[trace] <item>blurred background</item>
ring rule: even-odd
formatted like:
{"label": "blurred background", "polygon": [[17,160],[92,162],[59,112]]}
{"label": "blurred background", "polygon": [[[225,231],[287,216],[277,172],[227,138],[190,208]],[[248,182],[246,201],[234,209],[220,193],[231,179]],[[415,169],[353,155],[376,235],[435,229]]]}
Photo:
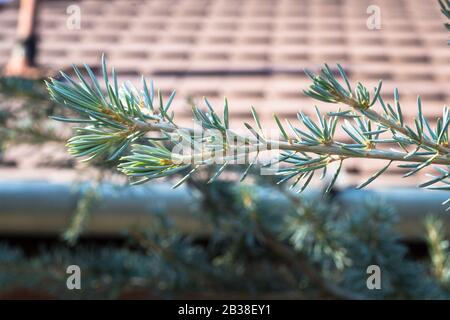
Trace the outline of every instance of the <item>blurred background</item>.
{"label": "blurred background", "polygon": [[[154,224],[149,217],[169,212],[177,216],[176,223],[185,232],[199,235],[203,242],[207,239],[202,222],[185,217],[205,211],[219,212],[219,208],[199,209],[197,194],[187,187],[171,192],[169,184],[159,181],[129,189],[124,178],[101,164],[90,166],[82,165],[68,154],[64,145],[70,134],[70,127],[49,120],[48,115],[65,113],[50,101],[41,79],[57,77],[60,70],[70,73],[72,64],[82,66],[85,62],[99,74],[102,53],[118,73],[120,81],[130,81],[138,86],[142,75],[153,80],[167,97],[174,88],[178,92],[173,107],[180,124],[191,125],[191,105],[206,96],[213,105],[221,106],[225,96],[230,103],[231,127],[240,130],[244,121],[251,121],[250,105],[259,112],[264,128],[277,128],[272,114],[277,113],[280,117],[295,120],[298,110],[313,115],[316,103],[323,112],[335,110],[335,106],[314,101],[302,93],[310,83],[303,71],[306,67],[316,73],[325,61],[331,66],[341,63],[353,82],[360,81],[370,88],[383,79],[383,99],[392,101],[394,88],[399,88],[405,120],[411,122],[417,111],[416,98],[422,96],[424,114],[431,119],[440,115],[450,96],[450,50],[447,44],[449,35],[444,26],[445,18],[437,1],[312,0],[80,0],[1,0],[0,5],[0,211],[0,236],[8,245],[17,246],[29,257],[42,248],[79,243],[121,246],[133,228]],[[381,168],[384,163],[374,160],[349,160],[334,192],[342,205],[352,212],[367,198],[384,200],[399,213],[400,222],[395,228],[415,258],[428,256],[423,221],[427,214],[442,214],[442,232],[448,231],[448,217],[440,203],[448,197],[445,193],[419,191],[413,187],[424,181],[427,170],[403,180],[404,170],[393,167],[373,183],[366,192],[350,189]],[[209,195],[215,201],[233,202],[233,196],[216,190],[219,194]],[[284,201],[266,190],[270,206]],[[26,296],[29,292],[20,291],[12,297]],[[274,185],[268,177],[261,185]],[[319,184],[307,197],[321,189]],[[14,255],[5,248],[5,256]],[[345,141],[349,138],[343,135],[338,137]]]}
{"label": "blurred background", "polygon": [[[272,113],[294,120],[299,109],[313,115],[313,105],[318,104],[301,93],[310,83],[302,71],[306,68],[316,71],[326,61],[331,67],[340,62],[345,68],[353,82],[360,81],[370,88],[383,79],[383,95],[387,101],[391,101],[394,87],[398,87],[407,120],[415,116],[417,95],[422,95],[425,115],[437,117],[448,100],[450,71],[447,64],[450,56],[446,41],[449,35],[442,26],[444,20],[437,1],[305,1],[298,0],[212,1],[191,0],[177,1],[120,1],[56,1],[38,0],[35,9],[23,9],[23,24],[18,27],[20,1],[4,1],[0,13],[0,63],[5,73],[31,76],[54,75],[60,70],[70,71],[72,64],[83,66],[84,62],[98,71],[101,54],[105,53],[110,66],[116,68],[122,80],[129,80],[139,86],[141,75],[153,80],[167,96],[172,90],[177,89],[175,109],[179,122],[189,124],[191,120],[190,107],[186,100],[190,98],[199,101],[206,95],[214,105],[221,105],[224,97],[228,98],[233,117],[231,126],[241,129],[243,121],[251,120],[250,106],[255,106],[266,128],[276,127]],[[34,149],[22,147],[11,151],[3,157],[4,161],[14,161],[20,169],[2,170],[2,176],[35,175],[36,162],[44,161],[46,147],[39,146]],[[374,173],[378,165],[370,161],[355,161],[348,169],[348,183],[358,183],[361,177]],[[401,171],[394,169],[377,182],[384,186],[417,185],[420,175],[400,180]],[[371,17],[379,11],[379,28],[369,29]],[[323,112],[336,109],[333,105],[318,103]],[[19,61],[25,53],[27,62]],[[30,63],[29,69],[21,63]]]}

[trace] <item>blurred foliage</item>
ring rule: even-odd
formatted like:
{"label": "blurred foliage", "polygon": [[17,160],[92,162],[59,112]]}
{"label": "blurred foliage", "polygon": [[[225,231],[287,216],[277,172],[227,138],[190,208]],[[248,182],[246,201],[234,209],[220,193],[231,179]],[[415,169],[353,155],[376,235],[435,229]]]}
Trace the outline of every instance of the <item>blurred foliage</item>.
{"label": "blurred foliage", "polygon": [[0,151],[5,148],[7,144],[16,144],[28,142],[33,143],[39,143],[47,141],[58,141],[63,142],[64,138],[55,133],[55,124],[49,121],[49,116],[55,112],[64,112],[54,103],[49,101],[43,81],[26,79],[17,77],[6,77],[0,76]]}
{"label": "blurred foliage", "polygon": [[425,223],[427,234],[427,239],[432,265],[432,271],[437,279],[442,285],[448,289],[450,288],[450,255],[449,244],[448,240],[444,239],[443,234],[444,234],[443,230],[444,226],[442,220],[435,216],[430,216],[426,219]]}
{"label": "blurred foliage", "polygon": [[[126,244],[120,247],[84,247],[43,249],[40,254],[28,257],[16,249],[2,245],[0,251],[0,296],[9,297],[22,288],[57,298],[281,298],[294,299],[317,298],[358,299],[450,298],[448,277],[442,277],[443,263],[433,258],[431,263],[410,259],[406,246],[399,241],[395,228],[396,220],[392,209],[378,200],[369,201],[362,207],[349,212],[339,206],[338,201],[320,198],[300,198],[263,180],[250,184],[239,184],[220,180],[203,189],[203,182],[191,179],[186,182],[199,191],[202,207],[195,218],[203,221],[208,230],[208,237],[189,236],[182,233],[168,215],[162,213],[150,228],[137,228],[129,231]],[[448,262],[448,249],[443,243],[442,229],[428,225],[428,233],[433,240],[430,244],[432,255],[445,256]],[[66,267],[75,264],[82,269],[82,290],[66,290]],[[366,285],[368,266],[374,264],[381,266],[381,290],[369,290]],[[434,243],[439,243],[437,253]]]}

